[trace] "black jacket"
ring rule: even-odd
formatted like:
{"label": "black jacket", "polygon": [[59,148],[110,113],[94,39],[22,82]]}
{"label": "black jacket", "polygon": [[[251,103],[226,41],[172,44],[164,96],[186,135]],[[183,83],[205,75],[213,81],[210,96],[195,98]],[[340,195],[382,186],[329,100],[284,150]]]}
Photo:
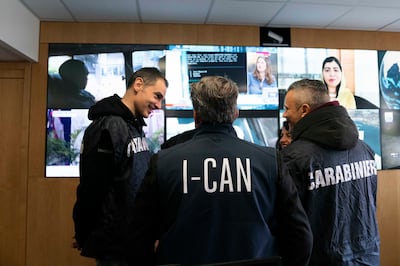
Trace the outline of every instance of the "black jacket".
{"label": "black jacket", "polygon": [[314,247],[310,265],[326,266],[335,265],[379,265],[379,237],[376,214],[377,171],[373,152],[370,147],[358,138],[357,128],[345,109],[334,101],[313,111],[300,120],[295,126],[292,133],[292,143],[282,151],[282,156],[298,188],[302,202],[309,218],[314,237]]}
{"label": "black jacket", "polygon": [[80,183],[77,189],[77,198],[73,211],[73,216],[75,227],[75,237],[82,250],[81,255],[102,259],[110,258],[115,259],[126,259],[129,245],[129,229],[133,218],[132,214],[134,199],[147,169],[151,155],[142,130],[145,120],[134,116],[117,95],[113,95],[100,101],[89,109],[89,119],[93,120],[86,130],[83,139],[80,160]]}
{"label": "black jacket", "polygon": [[[131,248],[137,257],[132,260],[139,265],[176,263],[182,265],[189,265],[255,258],[261,258],[276,255],[283,256],[284,265],[307,265],[311,250],[312,240],[311,233],[306,215],[302,207],[293,182],[287,174],[278,180],[277,164],[274,149],[260,146],[239,139],[231,125],[200,125],[191,139],[161,151],[153,157],[150,166],[137,197],[135,209],[135,245]],[[160,240],[156,255],[154,253],[154,242],[156,238]]]}
{"label": "black jacket", "polygon": [[174,136],[170,138],[163,143],[161,145],[161,149],[165,149],[184,142],[191,139],[196,132],[197,128],[193,128],[195,129],[188,130]]}

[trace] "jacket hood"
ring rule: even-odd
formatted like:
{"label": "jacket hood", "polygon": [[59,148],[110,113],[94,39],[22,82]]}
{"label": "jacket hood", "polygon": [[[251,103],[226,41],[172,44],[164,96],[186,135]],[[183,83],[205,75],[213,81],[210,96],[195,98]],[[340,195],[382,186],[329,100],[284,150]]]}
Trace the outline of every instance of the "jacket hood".
{"label": "jacket hood", "polygon": [[89,108],[88,119],[93,120],[100,117],[110,115],[119,116],[123,118],[124,120],[134,122],[138,120],[140,124],[145,125],[144,119],[141,117],[135,117],[129,109],[128,107],[123,104],[120,97],[116,93],[114,95],[103,99],[98,102]]}
{"label": "jacket hood", "polygon": [[293,141],[300,139],[308,140],[329,149],[340,150],[344,150],[352,148],[355,146],[358,140],[358,131],[356,126],[344,107],[336,105],[326,105],[311,112],[304,117],[295,125],[292,133]]}

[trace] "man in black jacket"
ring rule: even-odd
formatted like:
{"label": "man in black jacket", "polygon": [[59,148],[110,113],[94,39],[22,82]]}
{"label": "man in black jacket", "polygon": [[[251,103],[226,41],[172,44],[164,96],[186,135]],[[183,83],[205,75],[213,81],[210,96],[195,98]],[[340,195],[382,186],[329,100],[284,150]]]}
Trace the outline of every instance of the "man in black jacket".
{"label": "man in black jacket", "polygon": [[129,230],[133,217],[133,207],[134,199],[147,169],[151,155],[142,129],[145,123],[143,118],[148,117],[153,110],[160,109],[167,89],[167,82],[159,70],[155,68],[143,68],[132,74],[128,82],[125,94],[121,99],[118,94],[104,99],[98,102],[89,109],[89,119],[93,120],[86,130],[83,138],[80,159],[80,183],[77,189],[77,198],[73,211],[75,230],[76,247],[81,250],[81,255],[96,258],[97,266],[108,265],[122,266],[127,265],[127,258],[129,254],[130,239]]}
{"label": "man in black jacket", "polygon": [[345,109],[336,101],[330,102],[329,96],[325,86],[321,81],[304,79],[293,83],[288,89],[285,99],[285,110],[283,115],[288,121],[292,135],[292,143],[282,151],[283,159],[297,185],[301,200],[309,218],[314,238],[314,246],[309,266],[370,265],[379,265],[379,237],[376,214],[377,170],[374,158],[374,153],[369,146],[359,139],[357,128]]}
{"label": "man in black jacket", "polygon": [[[307,265],[312,247],[312,237],[308,221],[299,199],[294,183],[284,170],[278,179],[278,168],[274,149],[256,145],[238,138],[232,125],[238,114],[237,104],[238,88],[236,84],[227,78],[216,76],[208,76],[191,85],[191,97],[194,109],[194,117],[197,128],[190,139],[163,150],[154,156],[136,199],[134,217],[135,245],[131,247],[133,256],[131,265],[167,264],[194,265],[249,259],[259,259],[272,256],[282,256],[283,265],[294,266]],[[158,239],[160,244],[154,250],[154,243]]]}

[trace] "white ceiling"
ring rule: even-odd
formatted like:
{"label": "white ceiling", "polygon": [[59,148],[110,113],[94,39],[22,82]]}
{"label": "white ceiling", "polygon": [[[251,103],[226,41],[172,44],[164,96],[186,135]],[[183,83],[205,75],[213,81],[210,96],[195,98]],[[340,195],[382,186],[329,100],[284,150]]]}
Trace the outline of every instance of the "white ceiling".
{"label": "white ceiling", "polygon": [[19,0],[23,5],[42,21],[100,22],[166,23],[249,25],[276,27],[287,27],[310,28],[359,30],[400,32],[400,0],[395,0]]}

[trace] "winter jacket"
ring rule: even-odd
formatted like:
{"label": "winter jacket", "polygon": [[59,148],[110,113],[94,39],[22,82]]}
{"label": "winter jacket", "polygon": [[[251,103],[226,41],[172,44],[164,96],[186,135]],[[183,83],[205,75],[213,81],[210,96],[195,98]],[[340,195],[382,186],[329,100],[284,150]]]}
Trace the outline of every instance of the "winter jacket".
{"label": "winter jacket", "polygon": [[376,214],[377,170],[372,149],[362,141],[358,139],[358,130],[343,106],[339,106],[337,102],[331,102],[309,113],[296,124],[292,132],[292,143],[282,151],[283,159],[298,188],[303,205],[308,215],[313,233],[314,243],[310,266],[363,265],[379,265],[379,237]]}
{"label": "winter jacket", "polygon": [[[259,146],[242,140],[237,137],[232,125],[208,125],[202,124],[195,131],[193,136],[184,142],[162,150],[152,158],[150,166],[137,197],[135,208],[135,244],[132,249],[138,256],[132,260],[140,265],[164,264],[192,265],[236,260],[260,258],[278,255],[282,257],[285,265],[307,265],[311,250],[311,233],[305,212],[302,207],[294,183],[286,173],[280,180],[278,176],[275,149]],[[160,244],[154,254],[154,242],[157,238]]]}
{"label": "winter jacket", "polygon": [[134,199],[145,174],[151,156],[142,129],[145,124],[142,118],[135,117],[129,109],[123,104],[118,96],[114,95],[100,101],[89,109],[89,119],[93,120],[86,130],[83,138],[80,159],[80,182],[77,189],[77,198],[73,211],[73,218],[75,226],[75,237],[77,242],[82,249],[81,255],[101,259],[125,260],[129,249],[129,229],[133,218],[132,214]]}

